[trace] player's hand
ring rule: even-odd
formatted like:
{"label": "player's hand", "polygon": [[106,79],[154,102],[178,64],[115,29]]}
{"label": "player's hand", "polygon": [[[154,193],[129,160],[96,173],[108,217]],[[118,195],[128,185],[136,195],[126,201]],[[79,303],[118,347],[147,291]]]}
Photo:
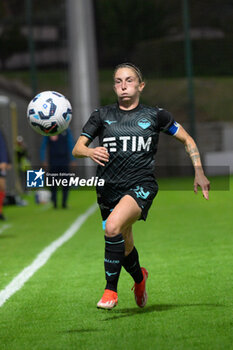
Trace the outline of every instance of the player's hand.
{"label": "player's hand", "polygon": [[204,198],[208,200],[209,198],[210,183],[209,181],[204,174],[205,173],[199,173],[195,175],[194,184],[194,192],[197,193],[198,191],[198,186],[200,186],[201,187]]}
{"label": "player's hand", "polygon": [[105,166],[104,162],[108,162],[109,160],[109,154],[106,148],[104,147],[98,147],[90,149],[90,155],[89,155],[92,160],[98,164],[102,166]]}

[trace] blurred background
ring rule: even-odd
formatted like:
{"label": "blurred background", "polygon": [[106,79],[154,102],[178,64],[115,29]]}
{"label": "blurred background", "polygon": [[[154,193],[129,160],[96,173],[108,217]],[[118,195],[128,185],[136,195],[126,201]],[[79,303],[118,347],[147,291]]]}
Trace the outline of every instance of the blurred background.
{"label": "blurred background", "polygon": [[[228,0],[110,0],[1,0],[0,5],[0,127],[6,138],[13,163],[14,163],[17,136],[22,136],[28,151],[28,155],[32,167],[39,165],[39,151],[41,139],[28,125],[26,114],[27,105],[36,93],[46,90],[53,90],[65,94],[73,106],[73,118],[71,127],[74,138],[78,139],[82,125],[97,106],[116,102],[112,87],[112,73],[115,65],[129,60],[139,66],[143,73],[147,84],[142,96],[142,103],[161,106],[171,112],[176,120],[182,124],[197,142],[204,164],[209,166],[210,175],[223,175],[233,171],[233,63],[233,2]],[[190,174],[190,161],[184,151],[183,147],[172,138],[161,134],[157,160],[163,170],[161,176]],[[17,176],[13,165],[8,181],[8,193],[17,193]]]}

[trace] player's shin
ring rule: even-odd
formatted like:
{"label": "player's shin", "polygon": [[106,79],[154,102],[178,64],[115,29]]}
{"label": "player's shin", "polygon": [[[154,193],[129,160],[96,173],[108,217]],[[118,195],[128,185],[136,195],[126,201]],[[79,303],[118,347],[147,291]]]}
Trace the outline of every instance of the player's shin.
{"label": "player's shin", "polygon": [[134,247],[130,254],[124,258],[122,265],[125,269],[132,277],[136,283],[140,283],[143,279],[143,275],[140,266],[138,253],[136,248]]}
{"label": "player's shin", "polygon": [[117,285],[121,269],[122,264],[124,257],[125,248],[124,241],[122,234],[118,234],[117,236],[111,237],[105,236],[105,257],[104,262],[105,270],[106,282],[107,280],[106,288],[114,291],[117,292]]}

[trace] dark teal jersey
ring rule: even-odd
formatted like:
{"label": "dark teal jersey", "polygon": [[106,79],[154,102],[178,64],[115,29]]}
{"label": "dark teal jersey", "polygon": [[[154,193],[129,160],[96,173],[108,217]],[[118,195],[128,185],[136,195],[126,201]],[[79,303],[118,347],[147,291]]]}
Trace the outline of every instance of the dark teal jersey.
{"label": "dark teal jersey", "polygon": [[125,188],[134,185],[143,181],[149,181],[154,179],[154,155],[156,154],[159,138],[160,130],[169,134],[174,134],[177,130],[177,124],[170,113],[160,108],[147,106],[140,104],[133,110],[127,111],[120,109],[117,103],[103,107],[94,111],[83,128],[82,134],[92,140],[99,136],[99,145],[106,147],[110,155],[109,162],[105,163],[105,167],[98,166],[97,171],[97,176],[105,180],[106,184],[114,185]]}

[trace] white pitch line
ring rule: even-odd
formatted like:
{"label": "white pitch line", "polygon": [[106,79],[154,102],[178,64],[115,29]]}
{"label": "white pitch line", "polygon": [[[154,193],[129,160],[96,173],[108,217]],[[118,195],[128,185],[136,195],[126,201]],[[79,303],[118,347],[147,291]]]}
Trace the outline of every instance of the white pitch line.
{"label": "white pitch line", "polygon": [[1,227],[0,228],[0,234],[1,234],[7,229],[13,225],[11,224],[5,224]]}
{"label": "white pitch line", "polygon": [[54,241],[41,252],[32,263],[32,264],[28,266],[19,273],[0,293],[0,307],[16,292],[21,289],[26,282],[34,275],[34,273],[44,265],[55,251],[71,238],[72,238],[89,216],[94,213],[97,208],[96,204],[92,205],[85,213],[78,217],[75,221],[65,233],[56,240]]}

